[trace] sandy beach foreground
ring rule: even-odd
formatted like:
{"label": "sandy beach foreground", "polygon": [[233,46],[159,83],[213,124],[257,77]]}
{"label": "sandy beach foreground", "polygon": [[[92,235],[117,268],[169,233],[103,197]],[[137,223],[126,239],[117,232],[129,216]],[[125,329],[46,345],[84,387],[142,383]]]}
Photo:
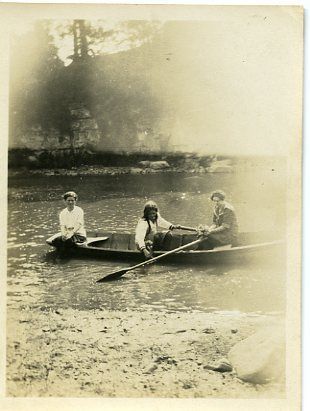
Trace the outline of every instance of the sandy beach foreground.
{"label": "sandy beach foreground", "polygon": [[231,347],[265,325],[269,325],[279,319],[272,316],[248,315],[225,313],[137,311],[109,311],[105,310],[83,311],[70,309],[50,311],[43,311],[39,309],[28,309],[23,311],[9,310],[7,334],[8,338],[7,355],[7,395],[15,397],[48,397],[160,397],[183,398],[197,397],[230,398],[283,398],[285,393],[284,384],[275,384],[255,385],[243,382],[238,378],[234,370],[229,372],[219,372],[208,369],[208,365],[214,365],[226,356]]}

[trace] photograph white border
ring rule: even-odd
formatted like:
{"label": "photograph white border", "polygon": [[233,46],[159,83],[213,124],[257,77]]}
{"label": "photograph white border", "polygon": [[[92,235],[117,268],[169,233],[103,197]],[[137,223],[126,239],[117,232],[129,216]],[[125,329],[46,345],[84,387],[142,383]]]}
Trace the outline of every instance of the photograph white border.
{"label": "photograph white border", "polygon": [[[289,359],[292,365],[288,370],[288,374],[294,374],[288,388],[289,399],[285,400],[245,400],[195,399],[191,400],[179,399],[121,399],[55,398],[5,398],[4,385],[5,355],[5,333],[1,333],[0,339],[1,357],[1,382],[0,391],[1,395],[0,404],[0,410],[28,411],[39,410],[81,410],[92,409],[135,410],[139,409],[152,410],[201,410],[205,409],[216,410],[236,409],[241,410],[260,410],[264,409],[281,411],[299,409],[298,405],[300,397],[297,387],[301,385],[297,380],[299,376],[296,366],[300,371],[298,346],[299,342],[295,340],[292,355]],[[306,275],[306,271],[309,266],[307,254],[309,239],[309,222],[308,211],[310,206],[309,195],[309,159],[308,114],[303,121],[304,132],[303,149],[303,236],[304,240],[303,247],[303,324],[303,348],[309,347],[309,327],[305,326],[309,323],[309,303],[307,297],[307,291],[309,287],[309,279]],[[1,154],[1,227],[7,227],[7,211],[6,207],[7,197],[7,140],[4,139]],[[4,137],[8,135],[7,115],[8,111],[7,97],[8,93],[8,82],[2,82],[0,99],[1,123],[1,133]],[[8,40],[2,28],[0,41],[2,58],[1,67],[1,78],[8,78]],[[98,2],[94,1],[90,2],[86,1],[82,3],[100,4],[110,3],[115,4],[181,4],[178,2],[153,1],[148,3],[139,1],[131,2],[126,1],[118,2],[112,1]],[[1,250],[0,255],[2,268],[6,266],[6,236],[4,233],[1,238]],[[303,378],[308,380],[307,371],[310,368],[308,350],[303,352],[304,373]],[[1,300],[6,301],[5,269],[1,269]],[[300,312],[289,312],[289,322],[297,327],[300,320]],[[235,5],[235,2],[205,2],[195,1],[195,5],[201,4],[212,5]],[[305,68],[309,67],[308,47],[309,41],[309,36],[307,28],[305,34],[306,53]],[[270,5],[270,2],[238,2],[237,5]],[[5,304],[1,304],[1,317],[2,329],[5,329]],[[300,300],[300,290],[298,280],[295,285],[291,284],[294,290],[295,297]],[[305,78],[305,95],[304,100],[306,106],[309,93],[308,78]],[[303,409],[309,409],[309,400],[306,395],[308,390],[304,390]],[[308,10],[307,5],[296,1],[296,5],[305,6],[305,21],[308,21]],[[297,210],[300,208],[298,187],[296,187],[295,195]],[[295,2],[273,2],[272,5],[293,5]],[[55,1],[55,3],[77,4],[73,1]],[[294,236],[298,235],[298,226],[295,232],[291,231],[290,235]],[[297,169],[290,170],[294,177]],[[193,4],[185,1],[182,4]],[[19,3],[29,3],[24,0]],[[32,3],[45,3],[36,1]],[[78,2],[79,7],[84,6]],[[303,112],[307,114],[305,107]]]}

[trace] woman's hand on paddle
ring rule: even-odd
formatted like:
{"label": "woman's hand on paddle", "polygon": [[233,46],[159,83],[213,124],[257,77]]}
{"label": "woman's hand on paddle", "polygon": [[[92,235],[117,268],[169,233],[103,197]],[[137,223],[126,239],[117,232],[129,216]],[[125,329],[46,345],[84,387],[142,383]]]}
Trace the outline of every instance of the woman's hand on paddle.
{"label": "woman's hand on paddle", "polygon": [[151,259],[152,257],[152,255],[149,250],[148,251],[146,247],[145,249],[144,247],[143,252],[145,259]]}
{"label": "woman's hand on paddle", "polygon": [[206,225],[199,225],[197,230],[198,232],[198,236],[207,236],[210,232],[210,227]]}
{"label": "woman's hand on paddle", "polygon": [[188,227],[177,224],[178,225],[172,225],[170,226],[170,230],[179,229],[179,230],[192,231],[198,231],[197,229],[192,227]]}

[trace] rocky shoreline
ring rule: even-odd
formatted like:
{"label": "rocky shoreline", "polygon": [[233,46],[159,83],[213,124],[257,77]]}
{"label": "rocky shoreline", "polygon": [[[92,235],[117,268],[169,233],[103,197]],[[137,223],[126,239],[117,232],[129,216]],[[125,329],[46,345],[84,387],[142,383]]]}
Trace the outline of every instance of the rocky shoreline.
{"label": "rocky shoreline", "polygon": [[143,163],[133,167],[127,166],[85,166],[66,168],[50,169],[52,168],[26,169],[9,169],[9,177],[24,175],[25,173],[32,175],[59,176],[74,176],[97,175],[109,175],[113,176],[118,175],[139,175],[163,173],[201,174],[210,173],[232,173],[234,169],[230,161],[226,161],[218,161],[207,167],[204,167],[196,164],[192,164],[177,166],[172,166],[166,161],[142,162]]}
{"label": "rocky shoreline", "polygon": [[142,157],[123,156],[114,154],[113,158],[105,157],[100,161],[94,162],[86,162],[74,165],[64,165],[54,164],[52,160],[39,163],[38,161],[20,160],[17,159],[9,161],[8,176],[13,177],[28,175],[61,176],[66,176],[109,175],[113,176],[122,175],[144,175],[162,173],[175,173],[192,175],[217,174],[228,174],[241,171],[246,172],[255,169],[260,169],[265,172],[268,170],[272,172],[282,170],[285,166],[285,162],[282,158],[274,159],[261,157],[239,158],[228,158],[213,156],[186,155],[170,157],[161,157],[141,160]]}
{"label": "rocky shoreline", "polygon": [[285,383],[253,384],[241,381],[238,377],[234,369],[217,371],[213,370],[219,362],[223,362],[231,348],[266,325],[274,324],[278,319],[271,316],[224,313],[184,312],[163,312],[139,310],[115,311],[102,310],[84,311],[65,309],[43,311],[39,308],[28,309],[21,311],[8,309],[7,334],[8,338],[7,353],[7,395],[14,397],[118,397],[207,398],[283,398],[285,394]]}
{"label": "rocky shoreline", "polygon": [[22,173],[50,175],[108,175],[131,174],[147,174],[167,172],[178,173],[196,173],[200,174],[209,173],[231,173],[234,169],[234,159],[215,155],[200,155],[196,153],[154,153],[96,152],[81,150],[76,151],[68,150],[55,150],[57,151],[16,149],[9,151],[8,163],[9,167],[9,176],[21,175]]}

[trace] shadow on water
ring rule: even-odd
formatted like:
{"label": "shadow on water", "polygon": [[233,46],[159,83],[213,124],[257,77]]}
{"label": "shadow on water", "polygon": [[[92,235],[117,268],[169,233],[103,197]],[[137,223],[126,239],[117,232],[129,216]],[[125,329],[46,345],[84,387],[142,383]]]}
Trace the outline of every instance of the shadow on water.
{"label": "shadow on water", "polygon": [[47,262],[45,263],[64,265],[68,263],[72,258],[70,255],[61,253],[57,250],[53,250],[48,252],[42,256],[42,262]]}

